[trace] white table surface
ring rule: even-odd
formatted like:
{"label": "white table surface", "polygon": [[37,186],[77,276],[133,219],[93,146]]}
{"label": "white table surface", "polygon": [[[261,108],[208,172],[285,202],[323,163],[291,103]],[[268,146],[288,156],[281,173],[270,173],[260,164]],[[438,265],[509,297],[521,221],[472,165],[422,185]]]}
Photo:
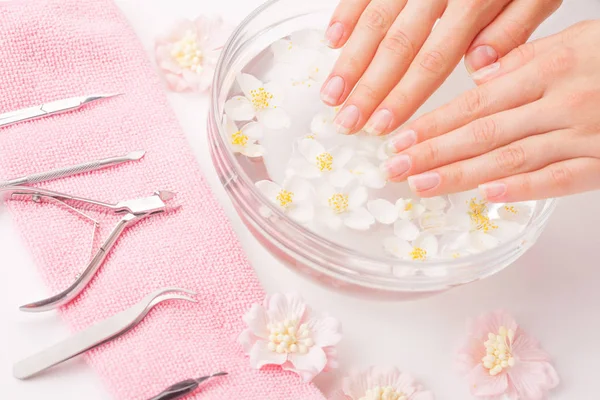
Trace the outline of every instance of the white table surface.
{"label": "white table surface", "polygon": [[[562,381],[561,388],[552,394],[551,399],[578,400],[597,399],[597,369],[600,352],[598,330],[600,326],[600,267],[593,250],[600,242],[597,229],[600,225],[600,192],[563,199],[538,243],[520,260],[498,275],[425,300],[401,303],[379,302],[349,297],[316,285],[290,271],[262,248],[246,229],[236,214],[219,183],[210,161],[205,131],[205,111],[208,107],[207,96],[171,94],[170,99],[208,180],[225,209],[260,279],[268,291],[299,291],[308,302],[340,319],[344,329],[344,338],[339,347],[342,366],[340,371],[318,377],[316,383],[326,391],[338,384],[340,376],[351,367],[374,365],[395,365],[414,374],[442,400],[460,400],[470,398],[465,380],[452,369],[455,351],[464,336],[464,324],[467,317],[498,308],[505,308],[515,315],[523,326],[541,341],[544,348],[553,356]],[[27,251],[16,235],[9,216],[0,213],[0,344],[0,398],[4,400],[61,399],[105,400],[110,398],[91,369],[81,360],[72,360],[69,367],[32,381],[22,382],[12,378],[12,363],[34,351],[68,336],[68,330],[55,314],[34,315],[19,313],[18,306],[47,292]],[[203,13],[219,13],[236,24],[262,0],[146,0],[140,8],[140,0],[119,0],[120,4],[150,53],[154,37],[178,18]],[[579,20],[600,17],[600,3],[596,0],[568,0],[554,17],[541,28],[542,35],[555,32]]]}

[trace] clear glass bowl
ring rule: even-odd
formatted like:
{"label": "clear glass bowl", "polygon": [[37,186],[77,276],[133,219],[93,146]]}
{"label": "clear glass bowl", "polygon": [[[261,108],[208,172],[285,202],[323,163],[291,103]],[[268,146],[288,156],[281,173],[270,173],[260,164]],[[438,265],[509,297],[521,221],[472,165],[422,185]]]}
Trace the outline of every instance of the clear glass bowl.
{"label": "clear glass bowl", "polygon": [[[337,0],[271,0],[259,7],[238,26],[224,48],[216,72],[208,121],[208,132],[213,162],[222,183],[241,218],[256,238],[272,253],[290,267],[323,284],[356,294],[389,298],[408,299],[436,293],[493,275],[515,261],[538,239],[557,203],[554,199],[537,202],[531,221],[523,231],[513,239],[485,252],[450,260],[427,262],[427,274],[423,274],[422,263],[403,261],[389,256],[375,257],[361,253],[360,249],[346,248],[314,233],[288,218],[256,189],[254,182],[269,178],[262,161],[231,153],[221,122],[225,103],[238,73],[255,57],[277,40],[301,29],[323,29],[338,2]],[[459,68],[418,113],[440,105],[468,88],[471,82]],[[391,272],[401,270],[401,277]],[[266,208],[271,213],[263,213]]]}

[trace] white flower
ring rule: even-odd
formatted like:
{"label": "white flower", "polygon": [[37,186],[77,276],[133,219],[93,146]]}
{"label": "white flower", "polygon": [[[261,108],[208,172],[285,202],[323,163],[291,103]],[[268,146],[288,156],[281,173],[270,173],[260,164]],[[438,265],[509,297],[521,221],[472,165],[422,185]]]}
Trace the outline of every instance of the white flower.
{"label": "white flower", "polygon": [[244,350],[250,357],[250,363],[253,368],[259,369],[267,365],[279,365],[285,370],[293,371],[298,374],[306,381],[310,381],[317,375],[326,369],[334,368],[337,363],[335,356],[335,346],[341,339],[341,327],[339,322],[331,317],[317,317],[297,294],[276,294],[265,297],[263,304],[253,304],[251,309],[244,315],[243,319],[248,328],[241,333],[238,339]]}
{"label": "white flower", "polygon": [[315,139],[303,138],[298,143],[297,150],[298,154],[293,155],[288,165],[287,172],[288,175],[296,175],[308,179],[313,179],[326,176],[331,184],[337,187],[343,187],[349,184],[354,177],[351,172],[344,168],[354,155],[353,149],[346,147],[338,147],[328,150],[319,142]]}
{"label": "white flower", "polygon": [[421,203],[427,210],[432,211],[442,211],[447,207],[448,203],[444,198],[440,196],[436,196],[436,197],[427,198],[423,198],[421,199]]}
{"label": "white flower", "polygon": [[225,111],[228,117],[235,121],[244,121],[251,120],[256,117],[261,124],[270,129],[276,129],[289,128],[291,123],[288,114],[280,106],[283,100],[283,91],[273,82],[264,84],[254,76],[242,73],[237,77],[237,81],[245,96],[235,96],[226,102],[225,107]]}
{"label": "white flower", "polygon": [[344,378],[341,395],[333,398],[332,400],[374,400],[434,400],[433,393],[422,388],[415,380],[411,374],[401,372],[396,368],[387,370],[371,367],[364,371],[352,371],[348,377]]}
{"label": "white flower", "polygon": [[233,121],[225,117],[225,128],[228,142],[235,153],[240,153],[249,157],[259,157],[264,155],[265,151],[263,147],[255,142],[262,137],[262,127],[255,122],[251,122],[245,125],[239,130],[237,126]]}
{"label": "white flower", "polygon": [[318,210],[318,219],[331,229],[336,230],[343,225],[356,230],[367,230],[375,222],[374,218],[364,206],[368,198],[367,190],[363,187],[359,186],[348,186],[342,189],[337,189],[331,185],[326,183],[317,188],[317,199],[320,207]]}
{"label": "white flower", "polygon": [[314,216],[314,208],[311,197],[312,193],[312,188],[310,184],[303,179],[296,177],[290,177],[285,180],[281,186],[271,181],[266,180],[255,182],[257,187],[272,203],[276,205],[291,218],[301,223],[305,223],[311,221]]}
{"label": "white flower", "polygon": [[513,221],[522,224],[526,224],[530,220],[532,212],[532,208],[526,203],[511,203],[498,207],[498,214],[501,219],[508,221]]}
{"label": "white flower", "polygon": [[327,139],[338,135],[336,128],[333,122],[338,111],[339,111],[339,107],[327,107],[325,110],[318,113],[314,116],[311,122],[311,132],[319,139]]}
{"label": "white flower", "polygon": [[353,158],[348,165],[349,170],[359,182],[363,186],[375,189],[381,189],[386,186],[387,180],[383,171],[364,158]]}
{"label": "white flower", "polygon": [[385,152],[385,141],[383,137],[369,135],[363,132],[360,132],[354,135],[343,135],[351,141],[350,145],[353,147],[357,155],[361,157],[371,158],[379,161],[383,161],[389,158]]}
{"label": "white flower", "polygon": [[368,209],[378,222],[388,225],[395,223],[398,219],[406,221],[409,221],[419,217],[425,212],[425,207],[420,204],[414,204],[411,199],[405,199],[399,198],[394,205],[386,199],[377,199],[370,201],[367,205]]}
{"label": "white flower", "polygon": [[411,243],[397,236],[389,237],[384,240],[384,249],[389,253],[401,259],[417,261],[425,261],[436,256],[438,252],[438,242],[435,236],[429,233],[422,233]]}

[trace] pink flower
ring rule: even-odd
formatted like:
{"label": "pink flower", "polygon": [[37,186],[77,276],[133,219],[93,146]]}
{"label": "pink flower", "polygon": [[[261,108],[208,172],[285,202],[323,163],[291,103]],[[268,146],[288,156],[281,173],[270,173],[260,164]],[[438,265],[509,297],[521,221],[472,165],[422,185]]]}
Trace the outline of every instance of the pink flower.
{"label": "pink flower", "polygon": [[309,381],[324,370],[337,367],[336,351],[334,346],[341,340],[341,328],[339,322],[331,317],[316,317],[298,295],[292,294],[274,294],[266,297],[262,305],[255,303],[242,319],[249,327],[240,334],[239,341],[250,358],[250,362],[253,368],[259,369],[266,365],[281,365],[283,369],[292,371],[300,375],[305,381]]}
{"label": "pink flower", "polygon": [[207,90],[211,85],[220,50],[228,37],[228,30],[221,18],[210,18],[201,15],[194,21],[182,20],[166,35],[157,39],[155,46],[157,64],[163,72],[169,88],[176,92],[193,91],[201,92]]}
{"label": "pink flower", "polygon": [[432,392],[423,390],[421,386],[417,384],[412,376],[406,373],[402,373],[396,368],[384,370],[371,367],[366,370],[361,372],[355,371],[343,380],[343,387],[341,392],[333,396],[334,400],[434,400]]}
{"label": "pink flower", "polygon": [[556,371],[550,363],[550,358],[540,347],[537,341],[521,330],[513,318],[505,312],[497,311],[492,313],[481,316],[477,319],[468,323],[468,337],[466,342],[459,352],[458,359],[460,369],[467,376],[472,394],[476,396],[488,399],[507,398],[513,400],[539,400],[545,398],[547,391],[556,387],[560,381]]}

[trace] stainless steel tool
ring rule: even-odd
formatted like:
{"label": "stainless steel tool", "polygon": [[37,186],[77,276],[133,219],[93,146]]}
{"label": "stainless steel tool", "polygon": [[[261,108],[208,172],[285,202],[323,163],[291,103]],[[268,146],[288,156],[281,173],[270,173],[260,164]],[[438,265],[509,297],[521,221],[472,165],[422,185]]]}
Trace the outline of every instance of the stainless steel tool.
{"label": "stainless steel tool", "polygon": [[195,299],[173,292],[180,292],[195,295],[194,291],[173,287],[158,290],[146,296],[134,306],[80,332],[61,342],[13,365],[13,376],[18,379],[25,379],[35,376],[41,372],[114,339],[126,333],[142,321],[152,308],[163,301],[177,299],[197,303]]}
{"label": "stainless steel tool", "polygon": [[37,188],[22,186],[9,186],[0,189],[0,200],[10,200],[29,199],[35,202],[52,201],[65,206],[91,219],[77,209],[82,207],[99,209],[123,216],[89,262],[85,269],[77,278],[73,284],[63,291],[49,298],[21,306],[20,310],[28,312],[43,312],[59,307],[70,302],[84,290],[103,263],[108,254],[124,230],[143,219],[155,214],[164,212],[168,210],[166,202],[172,199],[176,194],[166,191],[158,191],[149,197],[123,201],[116,204],[112,204]]}
{"label": "stainless steel tool", "polygon": [[139,160],[144,157],[146,151],[135,151],[123,156],[108,158],[89,162],[73,166],[56,169],[51,171],[33,174],[13,179],[3,182],[0,181],[0,188],[10,186],[28,185],[43,182],[97,170],[121,164],[122,163]]}
{"label": "stainless steel tool", "polygon": [[201,384],[210,378],[227,375],[227,372],[221,372],[195,379],[190,379],[179,382],[169,387],[159,394],[148,400],[176,400],[181,398],[195,391],[199,386]]}
{"label": "stainless steel tool", "polygon": [[69,98],[48,103],[2,114],[0,114],[0,128],[6,126],[25,121],[75,110],[80,108],[87,104],[100,100],[121,95],[122,94],[106,94],[104,95],[95,95]]}

